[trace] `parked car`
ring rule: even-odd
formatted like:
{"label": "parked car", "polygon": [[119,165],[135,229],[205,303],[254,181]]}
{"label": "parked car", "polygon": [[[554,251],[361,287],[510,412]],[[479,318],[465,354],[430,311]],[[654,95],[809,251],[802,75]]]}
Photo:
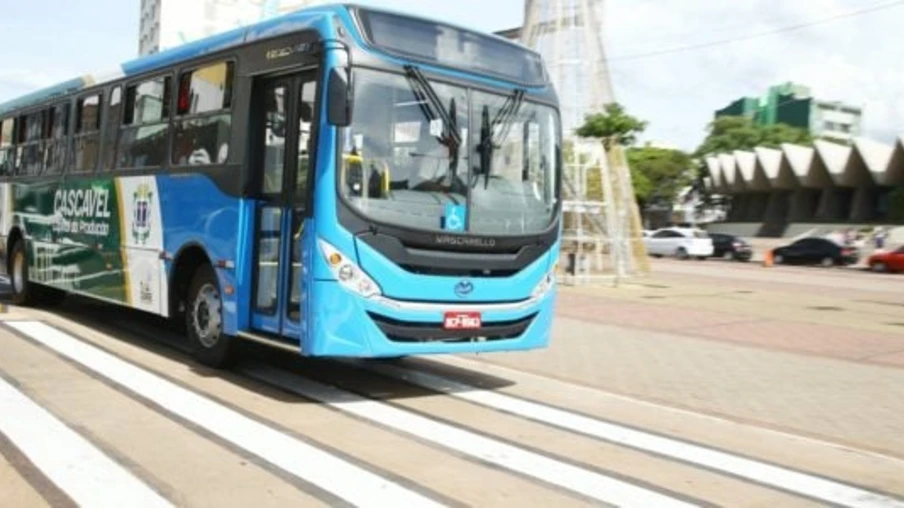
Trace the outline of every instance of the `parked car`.
{"label": "parked car", "polygon": [[872,254],[868,259],[867,263],[870,269],[877,272],[904,272],[904,245],[896,250]]}
{"label": "parked car", "polygon": [[713,255],[713,243],[707,232],[693,228],[664,228],[655,231],[650,235],[644,238],[644,243],[649,254],[656,257],[667,256],[674,256],[680,259],[687,259],[694,256],[701,260]]}
{"label": "parked car", "polygon": [[738,236],[721,233],[710,233],[714,248],[713,257],[721,257],[747,262],[752,258],[752,248],[750,244]]}
{"label": "parked car", "polygon": [[856,264],[859,260],[859,251],[855,247],[843,246],[831,240],[815,237],[807,237],[786,245],[773,249],[773,260],[775,264],[791,264],[831,266],[844,266]]}

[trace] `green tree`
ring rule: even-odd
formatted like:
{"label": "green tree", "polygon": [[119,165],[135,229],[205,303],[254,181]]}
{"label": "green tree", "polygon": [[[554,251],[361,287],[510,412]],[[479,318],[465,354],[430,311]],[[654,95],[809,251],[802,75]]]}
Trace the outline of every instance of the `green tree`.
{"label": "green tree", "polygon": [[762,146],[772,148],[778,148],[783,143],[787,143],[806,146],[810,146],[813,142],[813,138],[809,131],[805,129],[794,127],[782,123],[761,127],[762,131],[762,137],[758,146]]}
{"label": "green tree", "polygon": [[709,133],[695,153],[699,157],[717,153],[729,153],[735,150],[751,150],[758,146],[777,148],[783,143],[789,143],[808,146],[812,144],[813,138],[807,130],[790,126],[785,124],[777,124],[765,126],[754,123],[749,117],[731,116],[723,116],[715,119],[709,126]]}
{"label": "green tree", "polygon": [[626,154],[629,164],[636,197],[641,208],[651,204],[672,204],[682,189],[692,183],[694,177],[692,160],[688,154],[678,150],[649,147],[628,148]]}
{"label": "green tree", "polygon": [[619,144],[625,146],[633,144],[636,139],[636,135],[644,131],[648,123],[628,114],[619,103],[610,103],[605,106],[603,113],[592,114],[585,117],[585,122],[577,131],[578,136],[586,138],[600,138],[607,150],[614,144]]}
{"label": "green tree", "polygon": [[[693,166],[690,156],[682,151],[649,147],[631,147],[626,150],[626,155],[636,198],[640,207],[653,203],[671,203],[683,187],[690,184],[693,179]],[[623,106],[617,103],[611,103],[605,106],[605,112],[586,116],[584,125],[576,131],[580,137],[601,139],[608,152],[614,145],[629,146],[635,144],[637,135],[646,129],[648,122],[639,119],[627,113]],[[598,171],[593,169],[588,176],[588,193],[592,196],[603,196]],[[566,160],[574,157],[570,146],[566,146]]]}

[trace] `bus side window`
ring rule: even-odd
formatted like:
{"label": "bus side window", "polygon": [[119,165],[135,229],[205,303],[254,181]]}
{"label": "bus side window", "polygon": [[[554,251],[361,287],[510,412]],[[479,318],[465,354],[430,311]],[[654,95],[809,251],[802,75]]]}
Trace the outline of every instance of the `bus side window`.
{"label": "bus side window", "polygon": [[100,156],[99,152],[100,148],[100,113],[101,95],[97,94],[80,98],[76,103],[76,116],[75,131],[73,136],[70,172],[77,173],[90,173],[94,171]]}
{"label": "bus side window", "polygon": [[19,118],[24,126],[21,133],[19,149],[20,169],[19,173],[24,175],[35,176],[40,174],[43,166],[43,154],[46,116],[46,111],[42,110]]}
{"label": "bus side window", "polygon": [[162,166],[166,161],[166,156],[169,139],[169,103],[171,84],[171,76],[160,76],[127,86],[125,93],[125,113],[123,125],[120,131],[117,150],[120,168],[141,168]]}
{"label": "bus side window", "polygon": [[117,135],[119,131],[122,115],[122,86],[116,86],[109,93],[105,119],[103,123],[104,148],[103,168],[111,171],[116,169],[116,155]]}
{"label": "bus side window", "polygon": [[209,165],[224,164],[228,161],[231,130],[231,114],[234,62],[221,62],[182,73],[179,79],[174,141],[171,162],[175,165]]}
{"label": "bus side window", "polygon": [[65,168],[66,158],[66,142],[68,138],[69,109],[69,103],[61,104],[49,109],[50,115],[50,119],[48,127],[48,140],[44,155],[44,174],[49,175],[62,174]]}
{"label": "bus side window", "polygon": [[7,118],[5,119],[0,119],[0,177],[12,176],[13,172],[14,150],[13,146],[15,118]]}

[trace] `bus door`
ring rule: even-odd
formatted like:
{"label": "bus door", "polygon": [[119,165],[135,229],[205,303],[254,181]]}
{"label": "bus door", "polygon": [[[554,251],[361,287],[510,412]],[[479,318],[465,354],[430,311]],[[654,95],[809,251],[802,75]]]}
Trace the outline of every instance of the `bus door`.
{"label": "bus door", "polygon": [[259,172],[260,204],[257,210],[255,228],[255,262],[253,278],[254,290],[252,297],[252,326],[257,330],[294,338],[301,338],[303,260],[309,258],[302,250],[313,242],[303,242],[303,234],[313,234],[304,227],[307,219],[306,207],[309,201],[309,170],[312,166],[313,133],[315,124],[316,71],[306,72],[262,81],[255,88],[256,99],[254,113],[260,117],[250,124],[258,126],[256,134],[258,145],[253,166]]}

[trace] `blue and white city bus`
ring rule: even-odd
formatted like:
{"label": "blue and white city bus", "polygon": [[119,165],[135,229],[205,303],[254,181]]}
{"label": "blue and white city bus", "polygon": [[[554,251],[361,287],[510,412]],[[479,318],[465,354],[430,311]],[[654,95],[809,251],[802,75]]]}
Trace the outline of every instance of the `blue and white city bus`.
{"label": "blue and white city bus", "polygon": [[560,242],[561,132],[556,95],[539,54],[509,41],[436,21],[344,4],[305,9],[125,63],[112,77],[76,79],[0,105],[0,244],[17,304],[58,301],[66,292],[80,294],[183,321],[197,360],[220,367],[231,361],[237,338],[281,346],[303,355],[365,358],[532,349],[548,345],[555,297],[555,272]]}

